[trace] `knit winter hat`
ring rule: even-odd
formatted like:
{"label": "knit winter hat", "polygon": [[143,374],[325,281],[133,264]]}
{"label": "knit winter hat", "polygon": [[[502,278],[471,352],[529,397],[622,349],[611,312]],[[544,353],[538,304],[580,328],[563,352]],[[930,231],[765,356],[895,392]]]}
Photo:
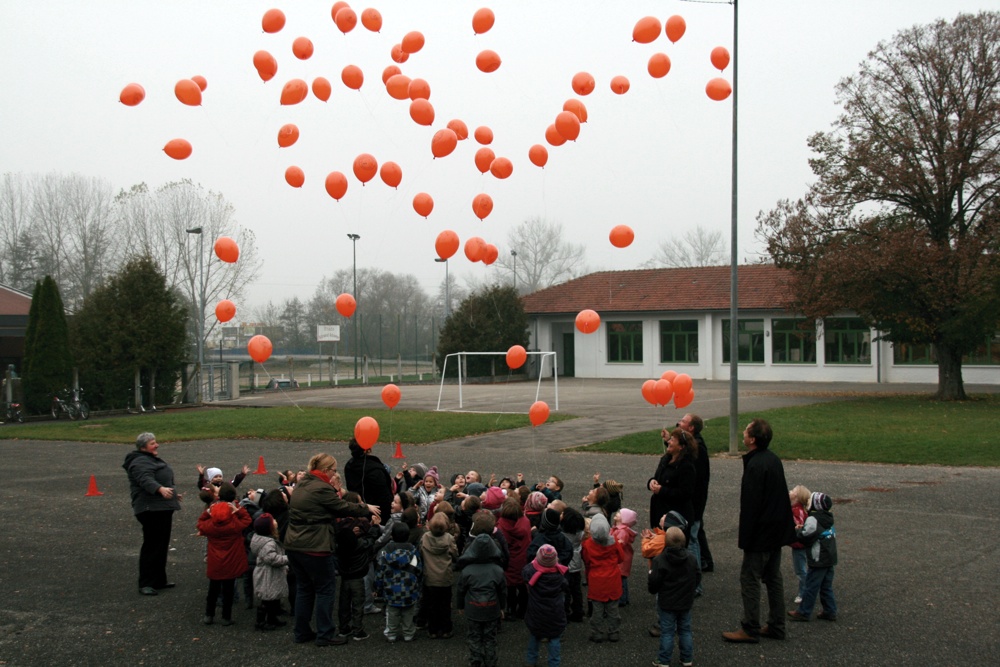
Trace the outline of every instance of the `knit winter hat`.
{"label": "knit winter hat", "polygon": [[491,534],[495,528],[496,520],[494,516],[491,512],[485,510],[481,510],[476,512],[473,518],[470,535],[475,536],[481,534]]}
{"label": "knit winter hat", "polygon": [[603,483],[604,488],[612,495],[620,495],[623,489],[623,485],[619,482],[613,480],[608,480]]}
{"label": "knit winter hat", "polygon": [[554,530],[558,528],[560,521],[560,514],[557,510],[551,509],[547,509],[543,512],[540,524],[540,529],[544,532]]}
{"label": "knit winter hat", "polygon": [[635,511],[623,507],[620,511],[620,516],[622,524],[630,528],[634,527],[636,523],[637,519],[637,515]]}
{"label": "knit winter hat", "polygon": [[811,497],[811,507],[821,510],[827,511],[831,509],[833,504],[832,498],[825,494],[820,492],[814,492]]}
{"label": "knit winter hat", "polygon": [[440,486],[440,479],[438,471],[437,466],[432,466],[431,468],[427,469],[423,477],[424,480],[429,476],[433,478],[436,485]]}
{"label": "knit winter hat", "polygon": [[554,568],[558,561],[557,556],[557,550],[550,544],[544,544],[539,547],[534,561],[541,567],[550,568]]}
{"label": "knit winter hat", "polygon": [[417,479],[423,480],[427,473],[428,468],[425,464],[421,463],[416,463],[412,467],[417,473]]}
{"label": "knit winter hat", "polygon": [[592,539],[596,542],[602,545],[609,546],[614,543],[614,539],[610,533],[610,526],[607,519],[603,513],[598,513],[592,517],[590,525],[590,531]]}
{"label": "knit winter hat", "polygon": [[525,504],[528,510],[536,512],[541,512],[547,507],[548,503],[547,497],[539,491],[534,491],[529,494]]}
{"label": "knit winter hat", "polygon": [[487,509],[492,510],[500,508],[506,498],[503,492],[499,487],[494,486],[487,488],[485,497],[483,500],[483,507]]}
{"label": "knit winter hat", "polygon": [[220,502],[213,505],[210,509],[210,516],[214,519],[219,520],[223,520],[232,515],[232,510],[228,503]]}
{"label": "knit winter hat", "polygon": [[253,527],[256,534],[266,536],[270,536],[272,533],[272,528],[274,519],[272,515],[267,512],[263,513],[254,520]]}
{"label": "knit winter hat", "polygon": [[214,477],[223,475],[221,469],[212,467],[206,469],[204,475],[206,483],[211,483]]}

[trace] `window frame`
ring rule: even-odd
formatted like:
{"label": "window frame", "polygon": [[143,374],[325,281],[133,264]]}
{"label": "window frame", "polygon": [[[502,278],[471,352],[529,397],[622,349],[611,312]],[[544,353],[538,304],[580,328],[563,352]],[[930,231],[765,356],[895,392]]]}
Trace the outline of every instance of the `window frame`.
{"label": "window frame", "polygon": [[[871,352],[872,340],[871,328],[859,317],[831,317],[824,319],[824,363],[828,365],[872,365],[872,356]],[[857,350],[855,359],[844,360],[844,356],[851,357],[844,354],[845,344],[850,344],[852,335],[855,339],[852,344]],[[831,358],[831,346],[836,346],[838,358]],[[830,324],[846,324],[843,328]],[[867,348],[867,357],[863,352]],[[856,328],[850,325],[857,324]]]}
{"label": "window frame", "polygon": [[[610,321],[606,322],[607,363],[619,364],[638,363],[643,363],[643,320],[621,320],[619,321]],[[624,348],[623,343],[627,339],[629,343],[627,347],[631,353],[630,358],[621,358],[621,353]],[[616,327],[625,327],[625,330],[616,330]],[[613,349],[616,353],[617,358],[613,358]]]}
{"label": "window frame", "polygon": [[[737,322],[738,354],[738,363],[755,364],[764,364],[766,360],[764,318],[739,318]],[[723,364],[730,364],[729,353],[730,349],[729,342],[729,328],[732,321],[728,318],[722,320],[722,354]],[[759,330],[747,330],[747,324],[760,324]],[[753,349],[759,349],[760,356],[759,360],[754,358]],[[745,347],[741,341],[744,335],[748,336],[748,343]],[[743,358],[742,352],[745,348],[748,353],[747,358]]]}
{"label": "window frame", "polygon": [[[659,340],[660,346],[659,355],[660,363],[689,363],[696,364],[699,360],[699,323],[697,319],[684,320],[680,319],[673,320],[659,320]],[[676,354],[678,341],[683,341],[683,345],[686,352],[685,358],[679,358]],[[677,330],[665,330],[665,326],[677,325]],[[693,329],[686,329],[682,327],[693,325]],[[668,359],[668,349],[671,353]]]}
{"label": "window frame", "polygon": [[[785,365],[817,365],[817,332],[815,320],[807,318],[771,318],[772,364]],[[800,359],[796,361],[791,359],[796,351],[799,352]],[[811,322],[811,328],[807,329],[799,325]]]}

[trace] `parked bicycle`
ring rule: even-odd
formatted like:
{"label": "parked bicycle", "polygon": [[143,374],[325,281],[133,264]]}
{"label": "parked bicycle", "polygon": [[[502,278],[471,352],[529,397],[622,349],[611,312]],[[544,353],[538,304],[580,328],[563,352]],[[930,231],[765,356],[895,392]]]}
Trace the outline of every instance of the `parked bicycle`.
{"label": "parked bicycle", "polygon": [[4,403],[2,409],[0,409],[0,423],[11,422],[24,423],[24,416],[23,409],[20,403],[15,403]]}
{"label": "parked bicycle", "polygon": [[65,414],[71,420],[75,420],[79,418],[86,420],[90,417],[90,409],[88,404],[79,397],[83,390],[79,389],[72,393],[68,389],[64,389],[54,396],[50,411],[53,419],[58,419],[61,414]]}

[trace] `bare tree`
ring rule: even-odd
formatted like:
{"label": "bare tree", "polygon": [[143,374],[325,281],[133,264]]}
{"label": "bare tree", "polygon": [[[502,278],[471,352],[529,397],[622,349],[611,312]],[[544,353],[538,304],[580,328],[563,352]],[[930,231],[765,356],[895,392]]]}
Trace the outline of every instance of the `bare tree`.
{"label": "bare tree", "polygon": [[523,222],[508,233],[507,248],[502,249],[496,265],[510,271],[518,293],[529,293],[585,274],[587,269],[583,262],[585,246],[563,240],[563,226],[558,223],[551,223],[536,216]]}
{"label": "bare tree", "polygon": [[652,259],[644,264],[644,268],[672,268],[728,265],[730,261],[729,252],[722,233],[718,231],[708,231],[698,226],[687,230],[682,236],[661,241]]}
{"label": "bare tree", "polygon": [[6,173],[0,183],[0,283],[28,292],[32,290],[37,274],[35,267],[35,250],[32,242],[33,236],[31,226],[32,219],[30,213],[31,198],[28,185],[22,176]]}
{"label": "bare tree", "polygon": [[120,260],[118,239],[123,235],[118,234],[112,208],[113,201],[111,185],[103,180],[74,175],[62,180],[62,187],[65,204],[68,209],[67,223],[66,254],[64,293],[68,295],[66,301],[74,301],[78,305],[111,274],[116,270]]}

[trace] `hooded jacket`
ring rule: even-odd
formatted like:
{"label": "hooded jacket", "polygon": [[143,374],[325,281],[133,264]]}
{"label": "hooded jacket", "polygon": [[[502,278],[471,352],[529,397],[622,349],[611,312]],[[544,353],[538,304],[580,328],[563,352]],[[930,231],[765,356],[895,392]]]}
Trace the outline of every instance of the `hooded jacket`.
{"label": "hooded jacket", "polygon": [[[524,620],[527,628],[534,637],[553,639],[561,636],[567,624],[565,596],[569,588],[566,577],[562,572],[543,572],[532,584],[527,586],[528,602]],[[534,560],[522,567],[521,575],[527,584],[537,572]]]}
{"label": "hooded jacket", "polygon": [[394,493],[394,482],[384,463],[375,454],[367,453],[358,445],[350,444],[351,459],[343,466],[344,482],[347,489],[360,494],[365,503],[377,505],[380,509],[384,521],[391,515],[391,506]]}
{"label": "hooded jacket", "polygon": [[808,567],[812,569],[836,567],[838,560],[836,538],[833,515],[830,511],[812,507],[801,529],[796,530],[796,535],[806,549]]}
{"label": "hooded jacket", "polygon": [[130,484],[131,502],[134,514],[150,511],[175,511],[180,509],[180,503],[176,496],[166,500],[157,491],[162,487],[174,488],[174,474],[170,466],[157,456],[144,451],[133,451],[126,455],[122,468],[126,470]]}
{"label": "hooded jacket", "polygon": [[[336,523],[338,572],[344,580],[360,579],[366,576],[371,564],[375,541],[380,534],[379,528],[371,525],[367,520],[351,519],[338,519]],[[361,535],[355,535],[354,526],[360,527]]]}
{"label": "hooded jacket", "polygon": [[508,562],[505,572],[507,584],[512,586],[524,583],[522,572],[527,562],[527,550],[531,540],[531,527],[529,521],[522,516],[515,520],[500,517],[497,522],[497,528],[504,537],[508,548]]}
{"label": "hooded jacket", "polygon": [[288,596],[287,573],[288,559],[282,546],[273,537],[255,534],[251,537],[250,550],[257,562],[253,572],[253,582],[254,592],[259,600],[279,600]]}
{"label": "hooded jacket", "polygon": [[203,512],[197,523],[198,532],[208,538],[206,564],[207,578],[215,580],[235,579],[247,571],[248,564],[243,535],[244,529],[248,527],[252,520],[246,510],[241,506],[234,514],[229,504],[220,502],[214,504]]}
{"label": "hooded jacket", "polygon": [[376,560],[376,586],[382,593],[388,606],[406,608],[414,605],[420,597],[423,563],[421,555],[416,546],[407,542],[394,542],[389,543],[379,554]]}
{"label": "hooded jacket", "polygon": [[296,486],[289,505],[289,523],[285,538],[285,547],[287,551],[330,554],[336,552],[334,518],[349,516],[369,517],[369,509],[364,505],[347,502],[341,499],[330,484],[314,474],[308,474]]}
{"label": "hooded jacket", "polygon": [[690,610],[694,602],[696,589],[700,579],[700,574],[693,555],[682,547],[668,547],[653,559],[648,577],[648,592],[657,596],[658,608],[665,611],[680,612]]}
{"label": "hooded jacket", "polygon": [[493,621],[501,618],[501,609],[506,605],[506,587],[504,571],[497,563],[500,557],[499,548],[489,534],[478,534],[471,542],[464,553],[459,558],[458,564],[462,571],[458,584],[458,608],[465,609],[465,616],[470,621]]}
{"label": "hooded jacket", "polygon": [[[551,544],[557,551],[559,563],[568,567],[573,557],[573,545],[562,531],[556,518],[554,522],[546,514],[551,510],[545,510],[542,514],[542,519],[539,527],[536,531],[528,548],[526,555],[527,560],[533,560],[542,544]],[[558,518],[558,512],[553,511]]]}
{"label": "hooded jacket", "polygon": [[421,537],[420,548],[424,564],[424,585],[435,587],[451,587],[454,582],[454,572],[452,565],[459,555],[454,537],[448,531],[440,535],[435,535],[429,531]]}
{"label": "hooded jacket", "polygon": [[591,537],[583,541],[581,549],[584,563],[586,567],[588,586],[587,599],[603,602],[618,600],[622,594],[622,583],[619,565],[624,559],[621,547],[610,534],[610,528],[605,517],[597,514],[591,522]]}

